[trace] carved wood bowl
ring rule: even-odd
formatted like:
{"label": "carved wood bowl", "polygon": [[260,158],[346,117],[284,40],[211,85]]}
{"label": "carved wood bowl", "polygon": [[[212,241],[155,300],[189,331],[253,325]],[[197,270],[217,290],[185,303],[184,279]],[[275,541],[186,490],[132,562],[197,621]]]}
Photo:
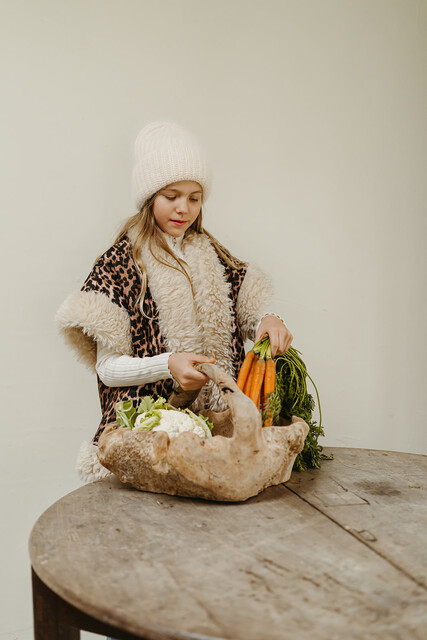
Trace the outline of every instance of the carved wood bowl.
{"label": "carved wood bowl", "polygon": [[[309,427],[301,418],[293,416],[291,421],[272,427],[262,427],[261,416],[255,405],[237,386],[231,377],[214,364],[202,364],[197,367],[217,384],[228,407],[224,412],[202,411],[214,424],[213,437],[205,440],[191,432],[185,432],[171,439],[165,431],[134,431],[129,428],[120,428],[114,423],[106,427],[99,440],[98,455],[101,464],[119,477],[121,481],[130,484],[139,490],[220,501],[243,501],[259,493],[268,486],[280,484],[289,479],[296,456],[302,451]],[[179,392],[172,394],[168,402],[181,408],[192,403],[197,392]]]}

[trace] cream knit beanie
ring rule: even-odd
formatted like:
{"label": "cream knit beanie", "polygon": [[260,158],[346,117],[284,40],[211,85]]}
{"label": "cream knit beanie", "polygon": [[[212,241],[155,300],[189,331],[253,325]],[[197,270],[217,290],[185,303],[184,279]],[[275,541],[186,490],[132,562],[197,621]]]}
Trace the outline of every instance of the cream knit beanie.
{"label": "cream knit beanie", "polygon": [[134,150],[135,158],[132,179],[132,192],[138,211],[146,200],[160,189],[171,183],[183,180],[189,180],[197,182],[202,186],[204,200],[206,199],[210,190],[210,170],[206,156],[195,137],[179,125],[169,122],[153,122],[142,129],[137,137]]}

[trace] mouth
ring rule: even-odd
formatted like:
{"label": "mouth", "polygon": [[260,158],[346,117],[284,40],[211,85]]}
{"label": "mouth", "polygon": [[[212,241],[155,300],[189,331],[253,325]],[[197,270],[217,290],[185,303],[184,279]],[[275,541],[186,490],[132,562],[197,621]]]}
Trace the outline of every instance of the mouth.
{"label": "mouth", "polygon": [[170,220],[171,223],[177,226],[182,226],[188,223],[186,222],[188,221],[174,220]]}

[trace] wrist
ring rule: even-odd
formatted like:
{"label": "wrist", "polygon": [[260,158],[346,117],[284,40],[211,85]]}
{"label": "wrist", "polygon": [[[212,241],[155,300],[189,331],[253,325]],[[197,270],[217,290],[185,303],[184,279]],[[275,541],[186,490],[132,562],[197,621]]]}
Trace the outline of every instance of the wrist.
{"label": "wrist", "polygon": [[261,324],[262,320],[269,316],[272,316],[278,319],[285,325],[285,323],[282,317],[279,315],[273,312],[266,312],[261,318],[260,322]]}
{"label": "wrist", "polygon": [[168,356],[167,361],[167,365],[169,372],[170,376],[173,378],[172,370],[171,369],[171,365],[173,368],[173,364],[175,353],[176,352],[168,352],[167,354]]}

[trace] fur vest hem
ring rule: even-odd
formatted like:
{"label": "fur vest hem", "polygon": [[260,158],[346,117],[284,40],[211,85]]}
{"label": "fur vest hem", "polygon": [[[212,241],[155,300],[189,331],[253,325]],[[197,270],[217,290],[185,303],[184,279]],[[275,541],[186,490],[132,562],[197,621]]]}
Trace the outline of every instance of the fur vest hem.
{"label": "fur vest hem", "polygon": [[98,453],[98,447],[91,443],[84,441],[80,448],[76,462],[76,469],[78,476],[83,483],[91,483],[114,474],[102,466],[98,458],[97,451]]}

